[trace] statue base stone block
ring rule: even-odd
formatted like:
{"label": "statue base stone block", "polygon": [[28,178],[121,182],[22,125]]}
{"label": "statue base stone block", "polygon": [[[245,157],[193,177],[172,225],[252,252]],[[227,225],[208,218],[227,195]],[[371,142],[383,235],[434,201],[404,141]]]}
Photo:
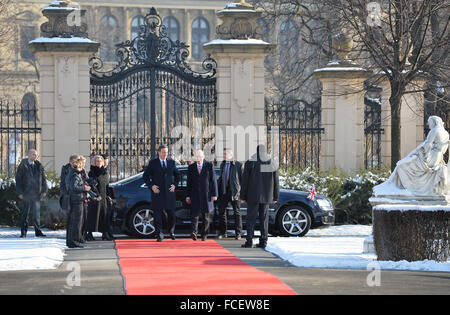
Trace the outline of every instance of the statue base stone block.
{"label": "statue base stone block", "polygon": [[[426,201],[423,200],[419,203],[408,203],[403,199],[399,199],[397,203],[383,204],[378,204],[373,207],[373,235],[375,251],[379,260],[399,261],[403,260],[410,261],[434,260],[440,262],[446,262],[449,256],[449,237],[450,215],[450,206],[446,203],[439,205],[437,201],[429,200],[428,205],[425,205]],[[380,198],[374,198],[376,203]]]}

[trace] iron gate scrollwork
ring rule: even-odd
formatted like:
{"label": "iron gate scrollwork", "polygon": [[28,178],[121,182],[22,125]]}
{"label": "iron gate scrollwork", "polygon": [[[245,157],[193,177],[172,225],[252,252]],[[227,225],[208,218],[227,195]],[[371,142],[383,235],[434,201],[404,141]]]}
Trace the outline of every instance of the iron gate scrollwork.
{"label": "iron gate scrollwork", "polygon": [[[194,142],[194,123],[204,129],[215,124],[216,91],[215,84],[216,62],[208,56],[201,65],[202,70],[196,71],[188,64],[189,46],[179,41],[174,42],[169,37],[160,17],[153,7],[145,17],[136,38],[116,45],[117,64],[111,70],[106,70],[102,60],[95,56],[90,59],[91,70],[90,89],[91,125],[91,155],[106,153],[111,157],[110,171],[113,181],[138,173],[150,158],[154,158],[158,144],[172,144],[179,140],[170,133],[177,126],[184,126],[192,130],[191,137]],[[204,143],[210,139],[203,139]]]}

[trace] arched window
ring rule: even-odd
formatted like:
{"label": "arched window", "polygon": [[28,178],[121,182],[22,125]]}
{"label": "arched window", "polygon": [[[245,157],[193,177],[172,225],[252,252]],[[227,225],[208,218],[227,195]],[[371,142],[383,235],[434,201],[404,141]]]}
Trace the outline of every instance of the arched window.
{"label": "arched window", "polygon": [[120,35],[117,19],[112,15],[105,15],[100,22],[100,44],[101,42],[100,53],[101,59],[104,61],[115,61],[115,44],[119,42],[119,33]]}
{"label": "arched window", "polygon": [[139,16],[134,17],[132,21],[131,22],[131,28],[130,26],[131,32],[131,40],[135,38],[139,35],[140,27],[144,25],[145,25],[145,19],[144,17],[139,15]]}
{"label": "arched window", "polygon": [[193,21],[192,26],[192,53],[192,57],[197,60],[201,60],[204,54],[203,48],[203,44],[209,41],[210,31],[209,24],[206,19],[202,17],[198,17]]}
{"label": "arched window", "polygon": [[289,57],[291,58],[295,56],[297,52],[298,38],[298,30],[295,24],[291,19],[287,19],[281,24],[280,29],[280,54],[282,58]]}
{"label": "arched window", "polygon": [[267,23],[262,18],[258,18],[256,22],[258,22],[256,23],[262,27],[263,34],[262,39],[267,42],[269,41],[269,28]]}
{"label": "arched window", "polygon": [[173,16],[169,16],[165,18],[164,19],[162,24],[166,27],[167,34],[170,39],[175,42],[180,39],[180,29],[179,24],[176,18],[172,17]]}
{"label": "arched window", "polygon": [[26,93],[23,97],[21,103],[21,107],[22,113],[21,117],[23,122],[31,123],[35,123],[37,118],[37,106],[36,96],[32,93]]}

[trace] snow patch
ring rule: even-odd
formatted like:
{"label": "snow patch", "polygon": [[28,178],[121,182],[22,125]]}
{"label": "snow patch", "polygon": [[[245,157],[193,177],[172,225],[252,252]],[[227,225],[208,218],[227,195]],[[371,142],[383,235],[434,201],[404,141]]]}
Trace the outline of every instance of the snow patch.
{"label": "snow patch", "polygon": [[364,253],[364,240],[369,237],[372,231],[372,226],[354,225],[347,225],[343,226],[333,226],[328,228],[312,230],[304,237],[270,237],[266,249],[283,259],[298,267],[307,268],[326,268],[349,269],[358,269],[367,270],[369,263],[377,263],[384,270],[404,270],[423,271],[450,272],[450,261],[441,263],[428,260],[412,262],[404,261],[378,261],[375,254],[368,253]]}

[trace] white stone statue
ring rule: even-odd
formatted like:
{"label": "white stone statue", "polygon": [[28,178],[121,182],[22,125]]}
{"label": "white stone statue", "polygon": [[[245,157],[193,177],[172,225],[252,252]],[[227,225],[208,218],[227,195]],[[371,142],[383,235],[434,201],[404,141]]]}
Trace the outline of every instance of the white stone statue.
{"label": "white stone statue", "polygon": [[397,163],[396,167],[388,180],[384,183],[374,187],[374,196],[386,195],[407,196],[422,196],[426,197],[441,196],[446,196],[450,194],[449,188],[448,169],[447,164],[444,160],[444,154],[447,152],[449,143],[449,133],[445,130],[443,122],[441,118],[437,116],[431,116],[428,120],[428,125],[430,130],[425,141],[404,158]]}

